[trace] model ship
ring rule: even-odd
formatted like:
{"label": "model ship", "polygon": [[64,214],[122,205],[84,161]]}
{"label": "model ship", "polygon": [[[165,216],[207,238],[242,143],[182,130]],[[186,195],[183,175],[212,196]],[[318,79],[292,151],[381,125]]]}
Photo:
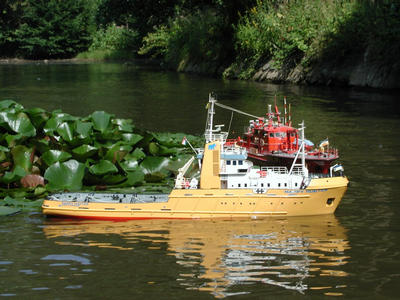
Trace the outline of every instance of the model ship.
{"label": "model ship", "polygon": [[287,114],[286,105],[286,97],[284,101],[285,112],[284,117],[280,118],[280,113],[275,102],[275,112],[272,112],[271,105],[269,105],[266,117],[259,117],[254,120],[250,120],[249,125],[243,136],[237,139],[237,143],[247,150],[249,158],[258,163],[264,165],[280,165],[290,167],[296,154],[304,140],[305,146],[305,159],[308,170],[312,173],[328,174],[330,168],[339,157],[338,150],[329,146],[329,139],[322,140],[316,148],[311,141],[304,139],[300,140],[299,130],[291,126],[291,122],[290,105],[289,108],[289,114]]}
{"label": "model ship", "polygon": [[303,123],[299,130],[299,145],[290,168],[281,165],[258,167],[248,160],[248,152],[246,148],[227,140],[228,132],[222,132],[220,126],[213,126],[216,100],[210,96],[209,100],[204,149],[196,153],[200,168],[200,178],[185,178],[185,174],[189,167],[195,160],[194,156],[180,169],[176,179],[174,189],[168,194],[118,194],[96,193],[62,193],[54,194],[44,200],[42,208],[45,215],[74,218],[123,220],[132,219],[152,219],[156,218],[185,219],[210,218],[230,218],[239,217],[254,218],[276,216],[301,216],[331,214],[336,210],[347,188],[348,180],[343,174],[343,167],[331,166],[328,173],[320,176],[309,172],[306,165],[306,155]]}

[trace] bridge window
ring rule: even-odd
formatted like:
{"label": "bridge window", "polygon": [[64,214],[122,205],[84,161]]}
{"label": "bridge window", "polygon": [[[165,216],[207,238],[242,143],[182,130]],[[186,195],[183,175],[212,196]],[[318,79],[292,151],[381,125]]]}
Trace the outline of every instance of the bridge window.
{"label": "bridge window", "polygon": [[227,165],[231,165],[231,161],[229,160],[227,160],[226,163]]}
{"label": "bridge window", "polygon": [[233,164],[234,165],[238,164],[237,163],[235,159],[233,162],[232,160]]}
{"label": "bridge window", "polygon": [[238,163],[239,165],[243,165],[243,161],[241,160],[239,160]]}
{"label": "bridge window", "polygon": [[238,187],[241,187],[241,184],[239,182]]}

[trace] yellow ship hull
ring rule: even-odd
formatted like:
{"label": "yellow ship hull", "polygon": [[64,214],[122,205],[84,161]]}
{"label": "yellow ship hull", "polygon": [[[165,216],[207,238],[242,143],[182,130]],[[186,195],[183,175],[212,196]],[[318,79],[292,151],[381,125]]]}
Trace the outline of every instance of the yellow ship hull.
{"label": "yellow ship hull", "polygon": [[301,216],[331,214],[336,210],[347,188],[348,182],[347,177],[324,178],[312,179],[310,183],[306,189],[270,189],[265,193],[258,194],[251,189],[174,189],[170,194],[167,202],[131,203],[77,202],[57,200],[45,200],[42,207],[44,214],[54,216],[75,218],[124,220],[133,219],[192,219],[215,218],[233,218],[237,217],[256,218],[275,216]]}

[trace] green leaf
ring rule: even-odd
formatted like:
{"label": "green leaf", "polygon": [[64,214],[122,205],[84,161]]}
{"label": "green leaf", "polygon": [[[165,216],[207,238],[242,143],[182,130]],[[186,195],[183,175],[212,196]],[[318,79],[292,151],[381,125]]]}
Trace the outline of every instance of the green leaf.
{"label": "green leaf", "polygon": [[120,164],[121,168],[126,172],[134,171],[134,170],[138,169],[138,167],[139,165],[137,160],[133,158],[129,159],[126,159],[122,162]]}
{"label": "green leaf", "polygon": [[5,152],[9,152],[10,151],[9,148],[4,146],[0,145],[0,151]]}
{"label": "green leaf", "polygon": [[26,175],[26,171],[21,167],[20,166],[16,166],[13,171],[9,172],[6,172],[2,178],[1,176],[1,181],[6,184],[19,181],[22,178]]}
{"label": "green leaf", "polygon": [[34,192],[34,196],[37,197],[44,194],[47,191],[45,187],[39,186],[35,188]]}
{"label": "green leaf", "polygon": [[166,156],[175,155],[180,151],[184,150],[180,148],[171,147],[171,148],[161,145],[160,144],[158,154],[161,155]]}
{"label": "green leaf", "polygon": [[93,123],[89,122],[76,121],[76,132],[78,133],[78,137],[81,139],[84,139],[90,136],[90,134],[92,131]]}
{"label": "green leaf", "polygon": [[126,177],[124,175],[118,174],[107,174],[100,180],[103,182],[107,184],[114,185],[114,184],[118,184],[126,180]]}
{"label": "green leaf", "polygon": [[13,108],[19,111],[23,109],[23,106],[16,102],[12,100],[4,100],[0,101],[0,109],[1,111],[6,109],[6,110],[10,111],[11,108]]}
{"label": "green leaf", "polygon": [[127,153],[128,154],[132,149],[133,148],[129,145],[124,145],[119,142],[115,144],[109,149],[104,157],[104,159],[109,160],[113,162],[117,161],[121,161]]}
{"label": "green leaf", "polygon": [[19,166],[25,170],[25,172],[29,173],[32,167],[32,163],[31,158],[33,150],[33,149],[27,147],[22,145],[20,145],[13,147],[11,151],[13,158],[14,166]]}
{"label": "green leaf", "polygon": [[31,121],[35,127],[37,129],[47,122],[49,118],[49,113],[44,110],[40,108],[31,108],[33,109],[26,110],[26,112],[28,115]]}
{"label": "green leaf", "polygon": [[62,162],[68,160],[72,155],[66,152],[58,150],[48,150],[41,156],[42,160],[49,166],[57,162]]}
{"label": "green leaf", "polygon": [[[0,151],[0,162],[2,162],[6,160],[7,159],[7,155],[4,153],[6,152]],[[0,168],[1,170],[1,166]]]}
{"label": "green leaf", "polygon": [[28,116],[23,112],[16,113],[0,112],[0,119],[2,122],[7,124],[11,130],[18,134],[21,134],[22,136],[31,137],[36,135],[36,130],[32,124]]}
{"label": "green leaf", "polygon": [[23,197],[17,196],[12,196],[14,197],[7,196],[4,200],[5,204],[14,208],[24,211],[29,211],[36,210],[40,209],[43,201],[42,200],[38,200],[34,201],[27,199],[22,196]]}
{"label": "green leaf", "polygon": [[64,122],[60,124],[56,130],[58,134],[62,137],[64,141],[71,142],[73,141],[73,128],[69,123],[65,122]]}
{"label": "green leaf", "polygon": [[132,122],[131,120],[121,119],[113,119],[112,122],[113,124],[117,125],[118,130],[122,132],[132,132],[134,126],[130,123]]}
{"label": "green leaf", "polygon": [[86,145],[86,144],[73,149],[72,152],[78,156],[80,158],[87,158],[94,155],[98,150],[98,148],[90,145]]}
{"label": "green leaf", "polygon": [[161,171],[164,167],[168,165],[169,160],[167,158],[163,157],[157,157],[147,156],[140,165],[146,175],[147,174]]}
{"label": "green leaf", "polygon": [[103,111],[97,111],[93,113],[92,112],[91,118],[93,122],[94,128],[95,129],[101,132],[104,132],[108,127],[110,123],[111,115]]}
{"label": "green leaf", "polygon": [[144,180],[144,174],[142,170],[134,170],[136,171],[128,172],[127,176],[127,180],[119,185],[121,187],[130,187],[137,186],[142,184]]}
{"label": "green leaf", "polygon": [[18,134],[14,135],[6,134],[5,137],[5,139],[7,143],[9,148],[11,148],[15,146],[17,142],[18,141],[19,141],[24,138],[23,137],[22,134]]}
{"label": "green leaf", "polygon": [[83,176],[84,176],[85,165],[75,160],[70,160],[62,163],[57,162],[49,167],[45,172],[44,177],[48,182],[48,188],[51,190],[77,190],[81,189],[82,185]]}
{"label": "green leaf", "polygon": [[123,136],[122,137],[123,141],[127,142],[128,144],[133,146],[134,145],[143,139],[143,136],[137,134],[129,133],[125,133],[121,135]]}
{"label": "green leaf", "polygon": [[153,155],[153,156],[157,156],[159,152],[159,147],[155,142],[151,142],[148,147],[149,151],[149,153]]}
{"label": "green leaf", "polygon": [[0,206],[0,216],[8,216],[13,215],[17,213],[21,212],[21,210],[17,208],[6,206]]}
{"label": "green leaf", "polygon": [[145,174],[144,178],[146,182],[153,183],[161,182],[166,178],[166,174],[165,174],[161,172],[157,171],[157,172]]}
{"label": "green leaf", "polygon": [[62,120],[57,118],[57,117],[54,116],[47,120],[47,121],[43,129],[43,130],[46,134],[50,134],[52,135],[54,131],[56,131],[59,125],[63,122]]}
{"label": "green leaf", "polygon": [[132,158],[137,159],[135,160],[140,160],[146,157],[146,155],[140,148],[136,148],[133,152],[128,154],[128,155],[125,156],[125,159],[129,159],[128,160]]}
{"label": "green leaf", "polygon": [[95,175],[104,175],[106,174],[119,172],[116,166],[114,164],[107,160],[100,160],[100,162],[96,164],[91,166],[89,169],[90,172]]}

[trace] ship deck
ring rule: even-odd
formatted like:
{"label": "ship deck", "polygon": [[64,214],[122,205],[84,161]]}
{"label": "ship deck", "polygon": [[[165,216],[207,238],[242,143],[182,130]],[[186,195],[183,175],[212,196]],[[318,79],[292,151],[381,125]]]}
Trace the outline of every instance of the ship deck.
{"label": "ship deck", "polygon": [[48,200],[52,200],[66,202],[74,202],[79,203],[83,202],[90,203],[160,203],[168,201],[169,194],[133,194],[101,193],[87,193],[81,192],[79,193],[61,193],[53,194],[48,197]]}

